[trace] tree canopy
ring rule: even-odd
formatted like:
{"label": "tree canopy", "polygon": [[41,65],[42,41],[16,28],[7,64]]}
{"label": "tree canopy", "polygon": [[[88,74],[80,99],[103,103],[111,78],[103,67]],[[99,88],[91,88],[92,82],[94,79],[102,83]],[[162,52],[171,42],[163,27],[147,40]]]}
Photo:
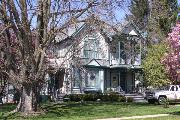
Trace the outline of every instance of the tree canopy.
{"label": "tree canopy", "polygon": [[148,48],[148,52],[142,64],[143,66],[144,77],[145,77],[144,81],[147,86],[159,87],[160,86],[165,85],[169,83],[170,83],[170,81],[167,74],[166,73],[165,67],[161,62],[161,60],[165,53],[167,53],[169,49],[168,48],[168,44],[164,42],[161,42],[161,43],[154,45],[152,45],[152,46]]}
{"label": "tree canopy", "polygon": [[139,29],[145,29],[147,26],[148,18],[150,10],[149,9],[149,4],[148,0],[132,0],[131,3],[130,7],[130,11],[133,16],[134,21],[136,24],[137,26],[138,24]]}
{"label": "tree canopy", "polygon": [[[165,0],[161,1],[157,0],[132,0],[131,8],[131,12],[134,17],[134,20],[137,24],[139,20],[140,22],[146,21],[146,23],[144,23],[144,27],[142,27],[142,31],[147,33],[147,40],[146,42],[147,48],[145,48],[146,54],[144,59],[143,60],[144,75],[146,84],[149,85],[156,87],[172,82],[172,78],[168,75],[170,75],[165,69],[166,67],[167,70],[167,66],[165,67],[165,64],[162,64],[161,60],[165,53],[166,53],[170,50],[168,44],[171,44],[168,42],[166,42],[166,38],[171,30],[172,26],[175,26],[178,10],[177,0],[171,0],[173,1]],[[174,76],[173,73],[172,76]]]}
{"label": "tree canopy", "polygon": [[171,33],[169,33],[168,40],[168,42],[167,40],[170,49],[169,50],[165,55],[162,60],[163,65],[164,64],[166,72],[168,75],[171,81],[175,84],[180,83],[180,75],[179,77],[180,71],[180,61],[179,63],[180,57],[179,51],[180,43],[180,31],[179,33],[180,29],[180,24],[178,24],[173,28]]}

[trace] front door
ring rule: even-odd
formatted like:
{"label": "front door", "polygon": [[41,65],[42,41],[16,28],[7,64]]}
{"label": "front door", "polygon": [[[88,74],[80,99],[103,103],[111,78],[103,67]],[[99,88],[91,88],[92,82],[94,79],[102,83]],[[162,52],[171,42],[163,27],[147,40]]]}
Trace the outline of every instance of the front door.
{"label": "front door", "polygon": [[127,91],[126,88],[126,72],[121,72],[120,75],[120,85],[123,91]]}
{"label": "front door", "polygon": [[112,73],[111,76],[111,87],[113,88],[117,88],[119,85],[119,74],[117,73]]}

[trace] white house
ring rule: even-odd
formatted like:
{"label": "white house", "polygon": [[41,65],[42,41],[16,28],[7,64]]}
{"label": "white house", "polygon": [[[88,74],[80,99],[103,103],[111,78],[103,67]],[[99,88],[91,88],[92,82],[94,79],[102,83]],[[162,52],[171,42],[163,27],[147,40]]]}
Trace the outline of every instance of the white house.
{"label": "white house", "polygon": [[[136,73],[142,70],[141,63],[141,57],[142,45],[144,42],[144,38],[137,28],[132,22],[129,22],[115,30],[111,27],[104,23],[104,25],[95,24],[91,24],[85,23],[79,28],[75,30],[72,35],[63,38],[63,39],[58,36],[56,38],[56,43],[52,44],[47,53],[49,60],[50,64],[49,68],[49,72],[46,77],[49,82],[49,91],[53,92],[59,90],[63,93],[69,94],[72,93],[82,93],[90,91],[95,91],[104,92],[110,89],[114,90],[120,86],[126,93],[130,93],[134,91],[135,87],[135,79]],[[56,73],[53,72],[56,71]]]}

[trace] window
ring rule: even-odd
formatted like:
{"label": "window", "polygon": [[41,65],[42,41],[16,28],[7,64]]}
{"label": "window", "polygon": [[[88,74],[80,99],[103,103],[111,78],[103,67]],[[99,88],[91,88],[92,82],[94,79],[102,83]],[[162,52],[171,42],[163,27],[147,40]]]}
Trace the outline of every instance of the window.
{"label": "window", "polygon": [[125,47],[124,49],[125,46],[123,42],[120,42],[120,64],[125,64],[126,59],[127,55],[126,57]]}
{"label": "window", "polygon": [[81,74],[80,70],[74,67],[73,69],[74,73],[73,77],[74,79],[73,83],[73,87],[78,87],[78,89],[81,85]]}
{"label": "window", "polygon": [[99,46],[99,42],[95,36],[87,36],[89,37],[85,38],[84,43],[84,56],[85,58],[89,58],[94,59],[92,58],[97,59],[99,58],[98,50]]}
{"label": "window", "polygon": [[59,47],[57,48],[56,49],[54,53],[56,56],[56,57],[60,58],[64,58],[67,53],[69,48],[68,47],[64,48]]}
{"label": "window", "polygon": [[178,87],[176,85],[176,91],[178,91]]}
{"label": "window", "polygon": [[99,75],[99,71],[97,70],[89,70],[86,74],[86,81],[85,79],[86,83],[86,87],[97,87],[98,85]]}
{"label": "window", "polygon": [[175,91],[173,90],[175,89],[173,85],[171,88],[171,91]]}

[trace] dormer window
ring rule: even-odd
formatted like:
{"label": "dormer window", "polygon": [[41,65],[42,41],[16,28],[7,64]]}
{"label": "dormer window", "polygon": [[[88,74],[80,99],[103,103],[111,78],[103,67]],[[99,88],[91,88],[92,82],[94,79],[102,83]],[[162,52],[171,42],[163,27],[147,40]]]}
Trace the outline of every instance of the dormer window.
{"label": "dormer window", "polygon": [[85,38],[84,41],[84,57],[87,58],[94,59],[98,59],[99,57],[98,50],[99,46],[99,42],[95,36],[89,36]]}

